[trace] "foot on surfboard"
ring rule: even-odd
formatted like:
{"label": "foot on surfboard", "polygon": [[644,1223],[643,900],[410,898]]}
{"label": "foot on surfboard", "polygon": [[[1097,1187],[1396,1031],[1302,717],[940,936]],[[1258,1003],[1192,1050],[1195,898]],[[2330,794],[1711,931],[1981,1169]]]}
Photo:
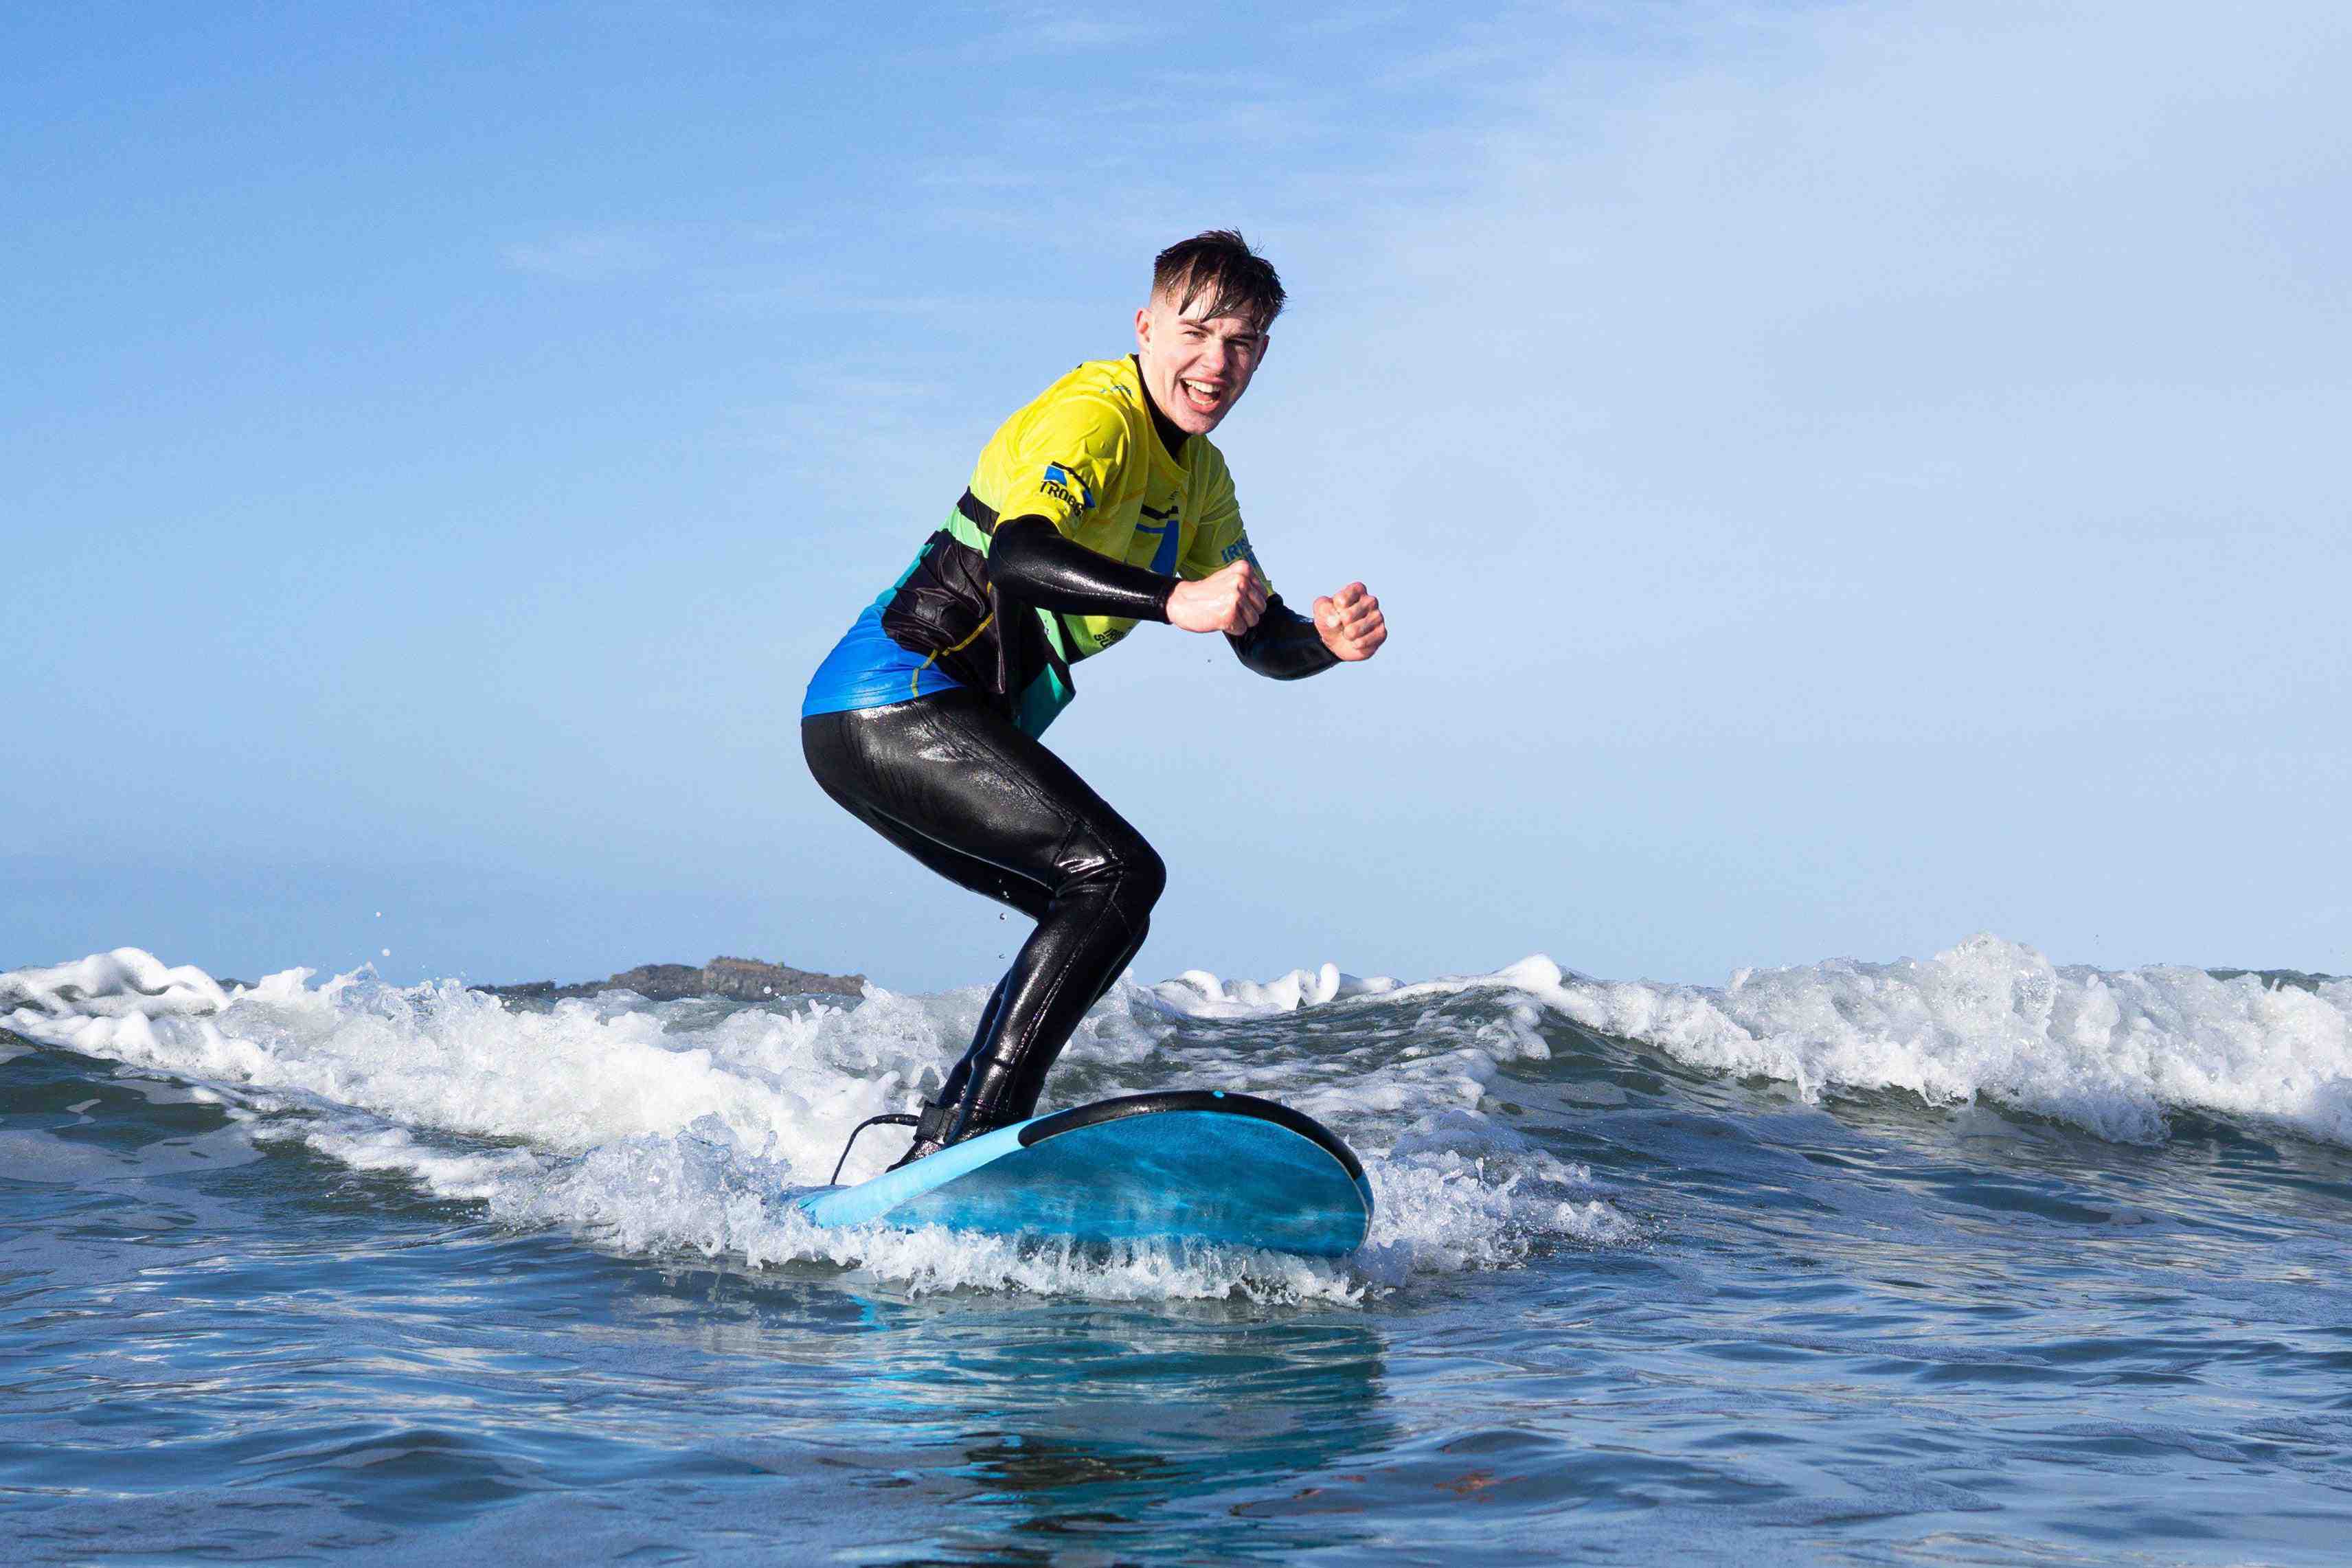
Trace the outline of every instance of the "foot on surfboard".
{"label": "foot on surfboard", "polygon": [[902,1168],[942,1149],[945,1145],[940,1141],[918,1135],[913,1141],[906,1153],[887,1169],[893,1170]]}
{"label": "foot on surfboard", "polygon": [[878,1124],[892,1124],[915,1128],[914,1139],[907,1152],[887,1169],[894,1171],[938,1152],[946,1145],[945,1134],[954,1109],[926,1101],[920,1114],[887,1113],[868,1118],[852,1131],[830,1180],[836,1183],[857,1138],[868,1127]]}
{"label": "foot on surfboard", "polygon": [[914,1163],[940,1151],[949,1144],[949,1134],[958,1107],[926,1100],[914,1122],[915,1131],[913,1139],[906,1154],[889,1168],[895,1170]]}

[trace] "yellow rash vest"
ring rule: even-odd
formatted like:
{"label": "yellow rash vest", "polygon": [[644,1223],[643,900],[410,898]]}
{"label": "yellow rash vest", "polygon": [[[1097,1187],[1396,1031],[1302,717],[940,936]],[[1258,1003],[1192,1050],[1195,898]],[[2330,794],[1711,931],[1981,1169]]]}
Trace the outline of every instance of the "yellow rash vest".
{"label": "yellow rash vest", "polygon": [[871,604],[819,667],[803,699],[803,716],[883,706],[959,685],[987,693],[1026,734],[1038,736],[1075,695],[1069,666],[1118,643],[1137,622],[1129,617],[1057,612],[1012,601],[999,592],[985,566],[999,518],[1042,517],[1066,538],[1108,559],[1195,580],[1252,553],[1223,455],[1202,434],[1185,438],[1181,456],[1169,451],[1156,428],[1137,361],[1131,357],[1082,363],[1004,422],[982,452],[965,493],[898,581]]}

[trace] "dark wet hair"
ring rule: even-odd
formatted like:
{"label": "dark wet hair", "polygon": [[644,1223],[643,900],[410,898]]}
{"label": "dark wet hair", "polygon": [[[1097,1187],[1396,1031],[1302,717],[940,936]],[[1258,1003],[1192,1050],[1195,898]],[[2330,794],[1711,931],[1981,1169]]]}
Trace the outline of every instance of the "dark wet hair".
{"label": "dark wet hair", "polygon": [[1252,249],[1237,231],[1212,229],[1167,247],[1156,256],[1152,286],[1154,295],[1167,294],[1175,300],[1180,314],[1189,314],[1194,302],[1205,295],[1211,302],[1203,314],[1209,318],[1231,316],[1252,319],[1261,330],[1268,329],[1286,303],[1286,292],[1272,265]]}

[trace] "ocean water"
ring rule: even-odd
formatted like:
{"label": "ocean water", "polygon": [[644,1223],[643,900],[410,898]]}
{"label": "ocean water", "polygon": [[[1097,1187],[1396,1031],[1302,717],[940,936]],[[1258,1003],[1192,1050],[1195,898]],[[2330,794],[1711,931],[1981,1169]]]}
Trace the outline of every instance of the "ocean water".
{"label": "ocean water", "polygon": [[[752,1005],[606,996],[534,1009],[462,989],[289,972],[235,989],[135,949],[0,975],[0,1547],[8,1563],[194,1561],[1057,1563],[2340,1563],[2352,1555],[2352,982],[2157,968],[2102,974],[1983,936],[1917,962],[1826,962],[1695,988],[1591,979],[1534,956],[1485,976],[1403,982],[1303,970],[1263,984],[1194,974],[1122,985],[1090,1015],[1049,1086],[1047,1106],[1176,1083],[1246,1088],[1320,1117],[1362,1154],[1380,1207],[1366,1249],[1335,1262],[1212,1249],[1076,1250],[915,1232],[815,1232],[788,1197],[824,1178],[850,1126],[934,1083],[970,1033],[985,989]],[[859,1145],[853,1177],[894,1158],[904,1134],[878,1129]]]}

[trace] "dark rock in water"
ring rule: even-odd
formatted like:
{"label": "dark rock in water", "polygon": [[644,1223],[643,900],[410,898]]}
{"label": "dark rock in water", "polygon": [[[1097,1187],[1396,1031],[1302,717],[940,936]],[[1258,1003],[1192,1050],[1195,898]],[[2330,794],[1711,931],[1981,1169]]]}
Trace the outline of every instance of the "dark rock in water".
{"label": "dark rock in water", "polygon": [[703,993],[751,1000],[782,995],[809,993],[861,996],[866,979],[862,975],[838,976],[738,957],[721,956],[712,959],[701,971]]}
{"label": "dark rock in water", "polygon": [[[468,987],[474,990],[511,998],[524,999],[551,998],[558,994],[559,988],[551,979],[496,986],[486,985]],[[576,991],[580,988],[563,988],[565,995]]]}
{"label": "dark rock in water", "polygon": [[676,1000],[702,993],[702,969],[673,962],[643,965],[612,975],[604,988],[627,989],[656,1001]]}
{"label": "dark rock in water", "polygon": [[856,997],[862,994],[865,979],[862,975],[838,976],[739,957],[720,956],[699,967],[674,963],[646,964],[617,973],[604,980],[560,986],[549,979],[506,985],[477,985],[469,988],[512,1000],[550,1003],[560,999],[592,997],[606,990],[625,989],[658,1002],[707,996],[752,1001],[793,995],[810,994]]}
{"label": "dark rock in water", "polygon": [[2262,980],[2269,988],[2273,989],[2285,987],[2315,993],[2321,985],[2337,980],[2340,977],[2286,969],[2258,970],[2237,968],[2210,968],[2206,972],[2217,979],[2227,981],[2250,975]]}

